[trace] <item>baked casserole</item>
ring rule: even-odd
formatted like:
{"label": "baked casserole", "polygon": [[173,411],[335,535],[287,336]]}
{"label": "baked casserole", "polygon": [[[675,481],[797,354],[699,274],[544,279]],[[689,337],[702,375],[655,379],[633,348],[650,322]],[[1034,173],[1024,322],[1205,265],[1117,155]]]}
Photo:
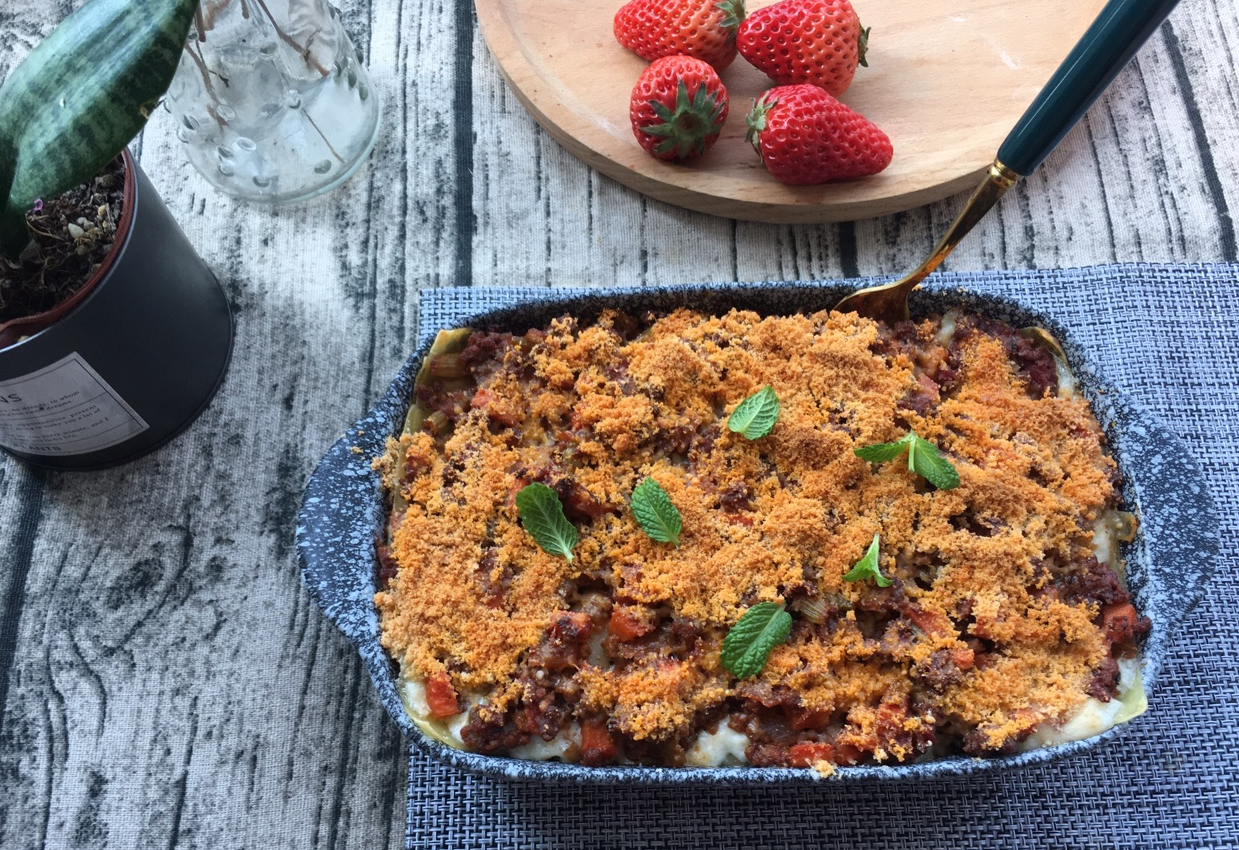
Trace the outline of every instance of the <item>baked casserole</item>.
{"label": "baked casserole", "polygon": [[[681,308],[665,315],[605,312],[589,322],[566,316],[523,334],[465,329],[441,334],[421,368],[405,431],[378,461],[391,502],[388,533],[379,546],[378,608],[382,643],[397,664],[405,709],[424,732],[448,745],[477,752],[584,763],[817,767],[917,761],[961,753],[984,757],[1096,735],[1144,710],[1137,643],[1148,627],[1124,589],[1118,543],[1134,531],[1101,430],[1049,337],[959,312],[889,326],[845,312],[771,317],[738,310],[712,317]],[[747,430],[747,413],[762,402],[770,428]],[[545,518],[563,533],[548,545],[539,525]],[[647,519],[652,492],[661,534]]]}

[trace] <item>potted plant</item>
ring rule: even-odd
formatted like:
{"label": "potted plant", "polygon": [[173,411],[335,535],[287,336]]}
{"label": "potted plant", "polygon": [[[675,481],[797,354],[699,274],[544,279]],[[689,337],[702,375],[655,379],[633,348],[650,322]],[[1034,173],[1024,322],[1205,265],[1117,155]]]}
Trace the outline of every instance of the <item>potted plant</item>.
{"label": "potted plant", "polygon": [[174,75],[197,6],[196,0],[90,0],[62,22],[0,85],[0,449],[37,464],[62,468],[94,468],[128,461],[165,443],[195,418],[218,389],[231,354],[232,322],[228,302],[213,274],[195,252],[125,146],[140,132]]}

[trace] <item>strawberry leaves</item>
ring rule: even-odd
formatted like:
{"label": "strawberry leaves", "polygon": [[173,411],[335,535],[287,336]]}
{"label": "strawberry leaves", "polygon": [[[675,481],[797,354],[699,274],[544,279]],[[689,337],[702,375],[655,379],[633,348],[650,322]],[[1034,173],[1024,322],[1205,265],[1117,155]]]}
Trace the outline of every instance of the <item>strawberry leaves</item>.
{"label": "strawberry leaves", "polygon": [[678,55],[660,58],[645,69],[632,90],[629,111],[632,129],[640,145],[657,159],[681,161],[701,156],[712,146],[719,136],[728,113],[729,104],[727,92],[715,70],[703,60]]}
{"label": "strawberry leaves", "polygon": [[677,85],[674,110],[651,98],[647,103],[661,122],[642,127],[640,132],[661,138],[660,142],[654,145],[653,152],[656,156],[668,155],[676,160],[702,155],[706,150],[705,140],[720,133],[723,125],[720,117],[726,108],[726,104],[710,93],[704,85],[698,86],[694,95],[690,100],[684,80],[679,79]]}

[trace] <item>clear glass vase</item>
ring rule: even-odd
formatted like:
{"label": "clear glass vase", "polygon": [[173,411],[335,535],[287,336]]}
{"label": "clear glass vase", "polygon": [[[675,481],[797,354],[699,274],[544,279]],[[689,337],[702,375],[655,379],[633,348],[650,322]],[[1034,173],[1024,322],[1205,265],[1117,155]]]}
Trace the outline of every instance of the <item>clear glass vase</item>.
{"label": "clear glass vase", "polygon": [[177,131],[194,166],[220,191],[251,200],[274,203],[308,198],[332,189],[352,175],[372,149],[379,129],[379,100],[335,8],[322,0],[202,0],[176,76],[164,102],[179,123]]}

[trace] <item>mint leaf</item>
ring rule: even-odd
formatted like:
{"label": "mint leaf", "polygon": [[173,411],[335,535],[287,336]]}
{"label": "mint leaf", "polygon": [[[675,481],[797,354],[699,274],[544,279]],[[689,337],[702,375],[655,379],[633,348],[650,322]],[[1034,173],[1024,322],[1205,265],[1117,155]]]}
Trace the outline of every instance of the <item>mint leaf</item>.
{"label": "mint leaf", "polygon": [[940,454],[939,449],[932,443],[910,433],[911,441],[909,447],[909,468],[919,474],[937,489],[948,490],[958,487],[960,483],[958,472],[952,464]]}
{"label": "mint leaf", "polygon": [[728,417],[728,428],[750,440],[756,440],[769,434],[778,418],[780,410],[779,400],[772,387],[767,386],[742,401]]}
{"label": "mint leaf", "polygon": [[864,460],[877,463],[886,463],[898,457],[906,450],[908,454],[908,468],[924,478],[937,489],[948,490],[959,486],[960,480],[957,471],[951,462],[942,456],[936,445],[918,436],[913,432],[909,433],[896,442],[873,444],[854,449],[854,454]]}
{"label": "mint leaf", "polygon": [[647,477],[634,489],[631,499],[631,506],[634,516],[641,527],[650,538],[659,542],[669,542],[678,547],[682,523],[681,516],[664,489],[653,478]]}
{"label": "mint leaf", "polygon": [[864,460],[877,463],[884,463],[901,456],[910,443],[911,433],[898,441],[889,443],[871,444],[854,450],[854,454]]}
{"label": "mint leaf", "polygon": [[562,505],[555,491],[542,483],[533,483],[521,489],[516,495],[515,500],[521,522],[540,548],[551,554],[563,555],[571,564],[573,560],[572,550],[578,541],[578,533],[565,517]]}
{"label": "mint leaf", "polygon": [[722,665],[741,680],[757,675],[764,667],[773,648],[788,639],[792,625],[792,618],[784,609],[783,605],[772,602],[761,602],[749,608],[732,627],[724,639],[720,655]]}
{"label": "mint leaf", "polygon": [[879,567],[879,535],[875,534],[873,540],[862,559],[856,563],[850,571],[843,576],[845,581],[854,582],[870,578],[880,587],[889,587],[893,582],[881,574]]}

